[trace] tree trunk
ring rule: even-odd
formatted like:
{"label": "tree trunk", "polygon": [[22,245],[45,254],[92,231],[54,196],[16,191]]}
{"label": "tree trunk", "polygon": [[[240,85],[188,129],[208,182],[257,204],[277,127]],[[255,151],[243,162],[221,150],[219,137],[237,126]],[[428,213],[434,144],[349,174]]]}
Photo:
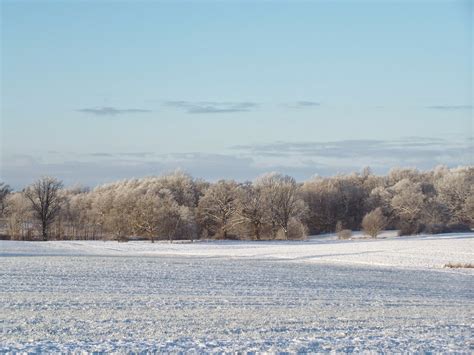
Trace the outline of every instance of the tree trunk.
{"label": "tree trunk", "polygon": [[48,240],[47,229],[47,225],[43,220],[42,225],[42,235],[43,241],[47,241]]}
{"label": "tree trunk", "polygon": [[285,225],[283,227],[284,234],[285,238],[285,240],[288,240],[288,223],[285,223]]}
{"label": "tree trunk", "polygon": [[272,222],[272,228],[271,226],[272,232],[272,239],[276,239],[277,235],[277,229],[276,224],[273,220]]}
{"label": "tree trunk", "polygon": [[254,233],[256,240],[260,240],[260,229],[258,224],[256,223],[254,223]]}

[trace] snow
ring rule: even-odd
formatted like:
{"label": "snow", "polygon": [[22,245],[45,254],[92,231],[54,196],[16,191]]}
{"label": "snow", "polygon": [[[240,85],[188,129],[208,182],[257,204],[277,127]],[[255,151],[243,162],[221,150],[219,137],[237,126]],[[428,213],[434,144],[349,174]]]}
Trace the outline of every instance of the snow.
{"label": "snow", "polygon": [[460,234],[398,238],[386,234],[384,239],[339,241],[330,235],[302,241],[266,242],[220,242],[170,243],[85,241],[25,242],[4,241],[0,243],[0,352],[98,352],[185,351],[193,353],[230,351],[345,352],[448,352],[471,353],[473,307],[473,271],[441,268],[447,262],[473,262],[473,234]]}
{"label": "snow", "polygon": [[346,265],[364,265],[413,268],[432,268],[439,269],[448,263],[474,263],[474,233],[451,234],[408,237],[395,237],[395,232],[389,231],[382,234],[380,239],[365,238],[360,234],[356,234],[352,240],[337,240],[334,235],[315,236],[303,241],[196,241],[192,244],[190,241],[170,243],[166,241],[152,243],[148,241],[132,241],[125,243],[119,243],[115,241],[63,241],[37,242],[0,241],[0,255],[79,255],[124,256],[180,256],[260,259],[283,259],[294,262],[316,263]]}

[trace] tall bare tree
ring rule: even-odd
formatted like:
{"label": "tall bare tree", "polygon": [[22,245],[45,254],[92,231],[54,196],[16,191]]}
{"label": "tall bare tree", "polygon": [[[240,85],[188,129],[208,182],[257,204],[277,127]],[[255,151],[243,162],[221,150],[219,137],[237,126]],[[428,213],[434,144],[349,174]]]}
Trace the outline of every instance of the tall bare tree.
{"label": "tall bare tree", "polygon": [[137,199],[135,208],[132,212],[132,223],[136,233],[144,235],[150,239],[153,244],[155,239],[159,232],[158,225],[158,211],[160,207],[160,200],[156,196],[150,195],[142,195]]}
{"label": "tall bare tree", "polygon": [[157,210],[157,226],[159,233],[160,237],[165,237],[170,243],[176,238],[182,222],[181,210],[179,205],[174,198],[171,191],[167,189],[161,189],[159,195],[159,206]]}
{"label": "tall bare tree", "polygon": [[62,182],[53,177],[44,177],[27,187],[24,191],[24,195],[31,203],[34,217],[41,223],[41,229],[42,237],[44,241],[48,240],[48,236],[49,228],[59,213],[61,206],[61,200],[60,191],[63,186]]}
{"label": "tall bare tree", "polygon": [[242,221],[247,227],[252,237],[258,240],[261,239],[263,227],[266,222],[266,212],[265,200],[262,188],[258,186],[254,186],[250,183],[244,183],[241,188],[241,192],[240,205],[236,213],[241,217]]}

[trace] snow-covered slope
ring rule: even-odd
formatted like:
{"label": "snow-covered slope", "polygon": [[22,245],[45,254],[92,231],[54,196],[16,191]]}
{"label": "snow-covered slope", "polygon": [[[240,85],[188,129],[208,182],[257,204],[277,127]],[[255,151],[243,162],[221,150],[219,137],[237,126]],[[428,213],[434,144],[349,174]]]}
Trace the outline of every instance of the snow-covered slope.
{"label": "snow-covered slope", "polygon": [[417,268],[441,268],[448,263],[474,263],[474,233],[437,235],[433,236],[399,237],[392,237],[389,231],[379,239],[363,239],[357,235],[351,240],[338,240],[331,235],[313,237],[303,241],[215,241],[179,242],[172,243],[164,242],[151,243],[144,241],[133,241],[126,243],[120,243],[113,241],[66,241],[34,242],[0,241],[0,255],[91,255],[124,256],[185,256],[260,259],[284,259],[295,262],[364,265]]}
{"label": "snow-covered slope", "polygon": [[296,242],[203,242],[191,243],[99,242],[0,242],[0,352],[44,353],[109,352],[184,352],[197,353],[220,352],[336,352],[471,353],[472,313],[474,308],[472,270],[455,270],[438,268],[445,262],[472,262],[473,234],[370,240],[338,241],[331,236]]}

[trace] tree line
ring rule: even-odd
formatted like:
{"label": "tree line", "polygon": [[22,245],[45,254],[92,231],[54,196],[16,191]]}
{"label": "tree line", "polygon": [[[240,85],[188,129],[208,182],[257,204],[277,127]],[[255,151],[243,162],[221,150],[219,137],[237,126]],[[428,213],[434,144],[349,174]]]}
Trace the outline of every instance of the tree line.
{"label": "tree line", "polygon": [[233,180],[222,180],[212,183],[194,177],[180,171],[161,176],[123,180],[98,186],[93,189],[78,186],[66,188],[57,178],[44,177],[20,191],[14,191],[4,183],[0,183],[0,205],[1,229],[3,238],[19,240],[80,239],[105,239],[126,240],[132,237],[146,238],[152,242],[156,240],[197,239],[201,238],[266,240],[273,239],[298,239],[311,235],[337,231],[341,238],[350,237],[350,231],[363,229],[367,235],[375,237],[382,229],[398,229],[400,235],[457,231],[469,231],[474,225],[474,167],[462,167],[451,169],[441,166],[429,171],[420,171],[416,169],[393,169],[385,176],[374,175],[368,168],[359,173],[324,177],[317,176],[301,183],[289,176],[276,173],[264,174],[253,181],[240,183]]}

